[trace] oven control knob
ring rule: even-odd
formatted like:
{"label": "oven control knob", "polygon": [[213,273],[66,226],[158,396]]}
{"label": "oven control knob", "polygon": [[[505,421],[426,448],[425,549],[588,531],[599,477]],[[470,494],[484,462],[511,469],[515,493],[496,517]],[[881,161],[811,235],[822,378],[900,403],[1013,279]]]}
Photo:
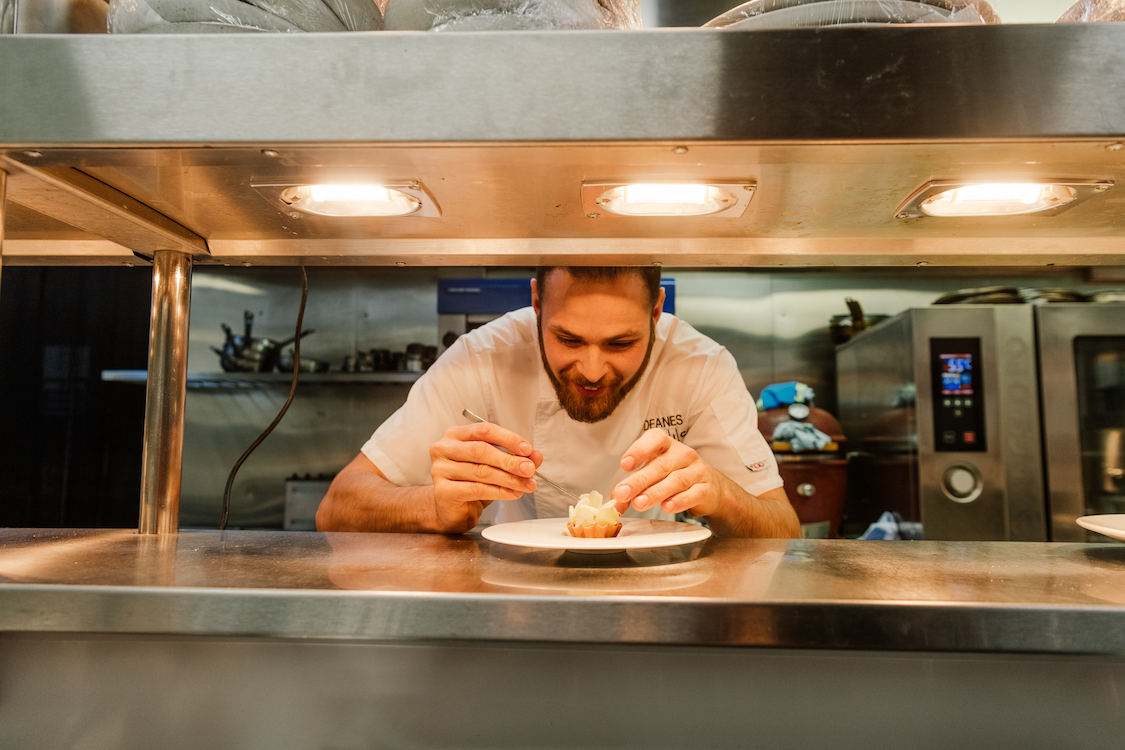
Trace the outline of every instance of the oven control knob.
{"label": "oven control knob", "polygon": [[954,465],[947,469],[942,478],[943,489],[948,496],[955,501],[964,503],[971,502],[979,496],[982,488],[979,474],[970,467],[962,465]]}

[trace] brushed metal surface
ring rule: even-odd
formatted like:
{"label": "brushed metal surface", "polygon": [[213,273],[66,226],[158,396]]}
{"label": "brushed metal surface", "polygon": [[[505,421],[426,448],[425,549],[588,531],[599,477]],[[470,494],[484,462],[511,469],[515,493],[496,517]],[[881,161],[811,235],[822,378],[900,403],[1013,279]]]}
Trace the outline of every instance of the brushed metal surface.
{"label": "brushed metal surface", "polygon": [[1061,304],[1037,308],[1038,343],[1041,360],[1041,402],[1045,427],[1043,440],[1047,475],[1051,538],[1060,541],[1082,541],[1095,536],[1075,525],[1075,519],[1095,511],[1086,505],[1086,482],[1083,476],[1082,443],[1080,437],[1078,390],[1074,344],[1076,336],[1125,336],[1125,304],[1083,305]]}
{"label": "brushed metal surface", "polygon": [[159,249],[177,249],[185,252],[203,255],[208,253],[206,242],[199,236],[144,204],[79,170],[61,166],[30,167],[8,160],[0,160],[0,164],[6,165],[16,176],[12,200],[44,217],[63,222],[70,227],[80,229],[150,257]]}
{"label": "brushed metal surface", "polygon": [[[267,373],[234,373],[188,372],[186,376],[187,388],[212,389],[259,389],[281,384],[288,386],[292,380],[291,374],[279,372]],[[302,373],[300,383],[330,384],[334,383],[365,384],[412,384],[421,376],[422,372],[389,371],[385,372],[362,372]],[[147,370],[104,370],[101,374],[102,381],[142,384],[147,382]]]}
{"label": "brushed metal surface", "polygon": [[[458,747],[545,750],[563,748],[641,750],[656,748],[767,748],[859,750],[896,744],[895,737],[914,750],[939,750],[963,746],[1054,750],[1060,747],[1115,747],[1124,725],[1119,698],[1125,687],[1125,659],[1101,656],[942,654],[609,645],[332,643],[303,640],[16,634],[0,634],[0,746],[24,749],[78,747],[88,750],[196,750],[203,747],[248,750],[360,749],[394,747],[434,750]],[[614,706],[590,720],[591,706]]]}
{"label": "brushed metal surface", "polygon": [[915,359],[910,355],[914,344],[914,317],[906,310],[866,331],[862,335],[838,346],[836,353],[839,418],[853,450],[916,455],[919,448],[919,425],[916,405],[902,397],[910,385],[917,386]]}
{"label": "brushed metal surface", "polygon": [[179,507],[183,445],[192,261],[190,255],[174,250],[157,250],[153,260],[153,283],[147,391],[146,398],[141,487],[139,533],[144,535],[157,534],[175,534],[179,526]]}
{"label": "brushed metal surface", "polygon": [[360,640],[463,640],[720,645],[939,651],[1125,654],[1125,551],[1120,546],[1034,543],[865,543],[845,541],[713,540],[685,548],[593,556],[494,545],[475,535],[454,537],[400,534],[320,534],[312,532],[186,532],[170,539],[120,530],[42,530],[0,529],[0,631],[19,631],[207,635]]}
{"label": "brushed metal surface", "polygon": [[[1118,187],[1059,216],[903,221],[893,215],[901,201],[929,179],[1049,177],[1124,180],[1125,98],[1112,64],[1123,56],[1125,31],[1110,23],[939,28],[847,28],[725,32],[694,29],[624,32],[317,35],[12,38],[0,50],[0,97],[22,104],[0,112],[0,151],[31,168],[79,169],[206,239],[217,263],[358,265],[532,265],[545,258],[553,262],[691,265],[1120,264],[1125,258]],[[744,217],[659,220],[604,216],[590,220],[580,206],[583,181],[653,179],[754,180],[760,186]],[[419,180],[442,208],[441,218],[339,219],[282,213],[253,190],[255,181],[304,182],[320,180]],[[18,263],[129,262],[133,238],[119,250],[60,232],[56,219],[46,213],[13,231],[8,254]],[[939,70],[973,70],[973,75],[934,74]],[[15,202],[27,188],[21,180],[12,189]]]}
{"label": "brushed metal surface", "polygon": [[1110,23],[932,28],[843,28],[726,32],[701,29],[623,32],[501,32],[485,34],[219,35],[12,38],[0,49],[2,100],[22,103],[0,113],[0,144],[15,148],[104,144],[411,143],[589,141],[840,141],[1116,138],[1125,119],[1120,78],[1112,72],[1125,62],[1125,31]]}
{"label": "brushed metal surface", "polygon": [[2,275],[4,261],[5,226],[7,218],[6,185],[7,187],[7,173],[0,165],[0,279]]}
{"label": "brushed metal surface", "polygon": [[[72,165],[125,193],[207,240],[213,264],[291,264],[302,258],[312,265],[536,265],[542,259],[583,263],[661,263],[665,265],[1013,265],[1121,263],[1125,256],[1118,189],[1112,189],[1059,216],[899,220],[894,208],[930,174],[981,175],[991,179],[1074,173],[1125,182],[1125,156],[1105,149],[1111,142],[1043,142],[1005,143],[689,143],[687,154],[677,154],[670,143],[598,144],[357,145],[349,148],[267,144],[252,148],[100,149],[43,150],[36,160],[46,166]],[[755,179],[759,186],[747,212],[738,218],[588,216],[581,203],[581,183],[595,176],[607,179]],[[254,180],[303,182],[399,179],[419,179],[442,205],[442,217],[344,218],[281,212],[250,186]],[[105,256],[83,259],[84,247],[44,246],[42,239],[74,240],[46,213],[41,221],[26,221],[13,232],[15,258],[22,263],[57,260],[105,263]],[[123,232],[113,234],[92,217],[55,210],[54,216],[128,245],[137,243]],[[25,192],[41,184],[13,180],[13,200],[35,206],[50,199]],[[123,246],[119,260],[132,259]]]}
{"label": "brushed metal surface", "polygon": [[1046,541],[1053,538],[1049,533],[1046,489],[1044,483],[1043,443],[1035,436],[1042,435],[1043,424],[1040,412],[1035,406],[1042,376],[1039,365],[1042,359],[1038,354],[1035,338],[1034,312],[1038,307],[1029,305],[1000,305],[993,309],[996,343],[996,387],[991,389],[991,397],[999,402],[1000,430],[999,435],[1001,442],[999,455],[1003,463],[1004,490],[1003,505],[1007,538],[1020,541]]}
{"label": "brushed metal surface", "polygon": [[[1033,313],[1031,305],[991,306],[947,305],[913,310],[913,355],[917,390],[918,452],[922,521],[927,539],[1047,541],[1037,413],[1032,407],[1038,386],[1035,354]],[[981,374],[987,451],[937,453],[934,442],[931,337],[979,337],[983,370]],[[941,490],[944,471],[955,464],[975,467],[981,474],[981,495],[969,504],[951,501]],[[1015,455],[1008,455],[1014,441],[1026,441],[1027,445]]]}

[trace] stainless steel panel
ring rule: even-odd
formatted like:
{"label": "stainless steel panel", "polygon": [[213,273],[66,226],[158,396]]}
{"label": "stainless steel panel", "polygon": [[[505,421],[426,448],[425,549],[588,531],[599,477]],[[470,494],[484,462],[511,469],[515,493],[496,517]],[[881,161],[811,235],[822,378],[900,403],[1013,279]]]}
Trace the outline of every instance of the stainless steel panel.
{"label": "stainless steel panel", "polygon": [[[1033,407],[1038,386],[1032,305],[987,306],[953,305],[914,310],[914,356],[918,398],[919,472],[924,533],[931,539],[1046,541],[1046,533],[1038,414]],[[936,453],[934,439],[930,339],[934,337],[979,337],[983,362],[984,421],[988,451],[976,453]],[[954,502],[942,492],[943,474],[952,465],[967,465],[980,471],[982,490],[979,498],[968,503]]]}
{"label": "stainless steel panel", "polygon": [[0,634],[0,745],[24,749],[79,747],[89,750],[195,750],[202,747],[254,750],[466,747],[543,750],[559,748],[770,748],[859,750],[896,743],[871,737],[904,737],[915,750],[970,746],[1053,750],[1060,747],[1115,747],[1124,725],[1118,696],[1125,690],[1125,663],[1120,658],[827,652],[778,650],[465,644],[404,645],[152,637],[41,636]]}
{"label": "stainless steel panel", "polygon": [[913,401],[908,398],[909,388],[916,385],[916,361],[910,354],[914,345],[914,317],[908,309],[836,348],[839,418],[849,440],[849,449],[885,453],[915,454],[918,449],[917,411]]}
{"label": "stainless steel panel", "polygon": [[[231,493],[230,528],[282,528],[284,515],[286,479],[292,476],[333,476],[357,455],[368,436],[406,400],[410,384],[352,383],[300,383],[295,399],[281,424],[255,451],[240,470]],[[217,528],[221,512],[220,504],[227,477],[235,461],[278,413],[287,396],[288,382],[260,383],[257,388],[188,389],[185,410],[183,470],[180,510],[181,527]]]}
{"label": "stainless steel panel", "polygon": [[1077,336],[1125,336],[1125,305],[1097,304],[1093,305],[1052,305],[1039,308],[1036,312],[1041,373],[1041,401],[1043,413],[1045,461],[1047,472],[1051,538],[1060,541],[1082,541],[1092,536],[1075,524],[1075,519],[1090,512],[1086,506],[1080,436],[1078,393],[1074,343]]}
{"label": "stainless steel panel", "polygon": [[204,255],[208,252],[205,240],[142,203],[81,171],[65,167],[51,167],[35,168],[24,166],[10,160],[0,160],[0,164],[7,166],[15,174],[12,200],[37,213],[118,243],[150,257],[159,249],[173,249]]}
{"label": "stainless steel panel", "polygon": [[2,278],[2,271],[4,263],[4,255],[5,225],[8,217],[6,197],[7,176],[7,172],[0,168],[0,278]]}
{"label": "stainless steel panel", "polygon": [[994,312],[996,339],[996,379],[990,395],[1000,403],[1000,431],[991,434],[999,437],[1001,458],[1004,466],[1004,508],[1007,526],[1007,539],[1018,541],[1046,541],[1051,538],[1048,530],[1047,495],[1043,481],[1044,471],[1042,440],[1035,438],[1043,433],[1040,411],[1035,408],[1041,374],[1037,365],[1037,346],[1033,330],[1034,324],[1029,328],[1028,319],[1035,306],[997,306]]}
{"label": "stainless steel panel", "polygon": [[[1121,201],[1112,190],[1059,216],[902,221],[894,217],[895,206],[919,186],[923,174],[1094,174],[1125,182],[1122,157],[1090,143],[1023,143],[999,144],[691,144],[687,154],[678,154],[665,144],[604,145],[554,144],[322,148],[272,146],[278,157],[263,157],[262,148],[64,150],[43,152],[35,161],[50,165],[72,164],[206,238],[215,263],[356,265],[535,265],[543,259],[584,263],[662,263],[666,265],[869,265],[890,264],[975,265],[1098,264],[1123,262],[1125,250],[1116,219]],[[581,204],[581,184],[595,174],[615,179],[756,179],[760,186],[749,210],[741,217],[588,218]],[[407,179],[421,180],[442,207],[441,218],[337,218],[281,212],[249,186],[256,180],[301,181]],[[123,232],[114,234],[89,217],[64,210],[52,215],[130,246],[137,243]],[[16,246],[21,263],[80,255],[59,248],[44,256],[42,246]],[[16,240],[69,239],[50,223],[15,235]],[[43,200],[18,183],[13,185],[13,200],[39,206]]]}
{"label": "stainless steel panel", "polygon": [[[181,517],[182,526],[215,527],[220,515],[219,504],[228,474],[235,461],[276,415],[284,401],[292,378],[279,375],[253,377],[219,373],[219,358],[211,348],[223,346],[222,323],[237,324],[246,309],[255,313],[254,334],[280,339],[292,336],[300,298],[300,276],[292,269],[209,269],[197,269],[193,276],[193,313],[188,349],[188,368],[198,382],[189,384],[185,413],[184,464]],[[285,479],[291,476],[333,475],[355,457],[370,434],[403,403],[417,374],[386,373],[388,382],[374,382],[375,374],[302,375],[296,396],[283,422],[243,465],[232,489],[231,526],[247,528],[282,527]],[[316,331],[302,341],[302,358],[321,360],[338,372],[345,356],[372,349],[404,350],[409,343],[437,343],[437,281],[441,276],[462,274],[466,269],[311,269],[305,327]]]}
{"label": "stainless steel panel", "polygon": [[153,266],[152,308],[142,467],[139,534],[175,534],[179,527],[179,505],[180,501],[187,363],[187,352],[191,291],[191,256],[174,250],[156,251]]}
{"label": "stainless steel panel", "polygon": [[172,539],[145,537],[131,531],[21,530],[0,530],[0,631],[21,631],[274,637],[306,639],[443,641],[525,641],[615,644],[628,643],[943,651],[1125,654],[1125,574],[1119,546],[1030,543],[941,543],[882,544],[824,540],[711,540],[700,545],[595,557],[494,545],[476,536],[287,532],[185,532]]}
{"label": "stainless steel panel", "polygon": [[[1125,61],[1125,31],[1110,23],[936,28],[791,29],[740,33],[704,30],[645,32],[523,32],[482,34],[218,35],[12,38],[0,49],[1,100],[21,102],[0,112],[0,144],[18,148],[95,144],[426,143],[584,141],[887,141],[1118,138],[1125,116],[1117,70]],[[973,75],[935,74],[935,69],[972,71]]]}
{"label": "stainless steel panel", "polygon": [[[23,104],[0,112],[0,149],[27,166],[80,169],[205,238],[219,263],[290,264],[532,265],[540,261],[700,265],[1113,264],[1124,260],[1118,187],[1059,216],[903,221],[893,215],[902,199],[932,177],[1018,178],[1022,176],[1125,180],[1125,151],[1118,148],[1125,97],[1111,95],[1121,84],[1111,73],[1125,32],[1109,23],[1049,26],[708,31],[360,35],[224,38],[220,35],[52,39],[12,38],[0,52],[0,97]],[[585,216],[579,187],[586,180],[659,179],[756,180],[760,189],[741,218],[639,219]],[[268,203],[250,186],[254,182],[330,179],[420,180],[441,207],[441,217],[376,220],[293,217]],[[129,254],[54,234],[59,227],[50,221],[11,239],[15,262],[124,262]],[[945,58],[974,76],[932,75]]]}

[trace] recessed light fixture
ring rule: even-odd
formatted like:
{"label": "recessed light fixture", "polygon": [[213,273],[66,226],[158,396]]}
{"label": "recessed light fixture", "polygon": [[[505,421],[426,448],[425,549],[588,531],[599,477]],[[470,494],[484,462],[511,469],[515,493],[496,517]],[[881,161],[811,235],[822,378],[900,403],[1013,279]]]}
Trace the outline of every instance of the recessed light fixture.
{"label": "recessed light fixture", "polygon": [[334,182],[330,183],[300,184],[256,183],[251,185],[287,214],[295,210],[304,213],[330,217],[353,218],[420,216],[438,217],[440,213],[435,202],[418,182],[372,183]]}
{"label": "recessed light fixture", "polygon": [[676,181],[639,183],[611,182],[583,182],[582,191],[584,212],[589,216],[600,216],[602,212],[631,217],[741,216],[750,202],[756,186],[754,182],[712,182],[700,183]]}
{"label": "recessed light fixture", "polygon": [[1112,180],[1068,180],[1045,180],[990,182],[981,182],[962,180],[947,180],[931,181],[912,194],[896,211],[896,218],[941,217],[1014,216],[1045,212],[1057,213],[1074,206],[1086,199],[1113,186]]}

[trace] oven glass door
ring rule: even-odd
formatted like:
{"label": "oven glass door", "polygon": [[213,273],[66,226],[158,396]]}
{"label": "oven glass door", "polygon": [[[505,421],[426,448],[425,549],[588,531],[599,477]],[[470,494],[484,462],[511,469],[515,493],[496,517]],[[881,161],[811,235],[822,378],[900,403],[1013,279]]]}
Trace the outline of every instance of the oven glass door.
{"label": "oven glass door", "polygon": [[1074,341],[1074,353],[1084,500],[1087,514],[1125,513],[1125,335],[1117,336],[1077,336]]}
{"label": "oven glass door", "polygon": [[1036,309],[1042,423],[1051,541],[1110,542],[1109,538],[1077,527],[1076,518],[1086,515],[1125,513],[1125,486],[1119,474],[1125,466],[1122,447],[1125,442],[1125,304],[1116,303],[1048,304]]}

